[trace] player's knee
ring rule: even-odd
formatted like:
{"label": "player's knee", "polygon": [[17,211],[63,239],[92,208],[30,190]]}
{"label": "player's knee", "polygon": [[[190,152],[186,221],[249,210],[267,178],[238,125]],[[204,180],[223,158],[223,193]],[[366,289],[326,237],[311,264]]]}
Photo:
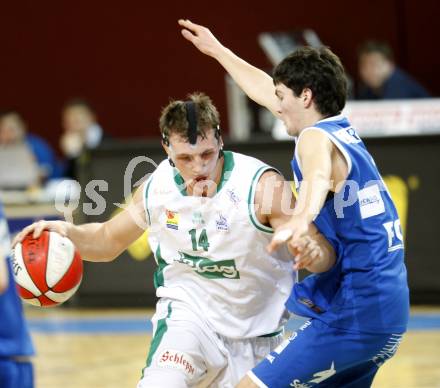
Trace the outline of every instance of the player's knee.
{"label": "player's knee", "polygon": [[257,386],[248,376],[245,376],[239,383],[236,387],[237,388],[258,388],[258,384]]}
{"label": "player's knee", "polygon": [[184,373],[167,369],[159,370],[151,370],[145,369],[143,378],[138,382],[137,388],[161,388],[165,387],[182,388],[187,388],[192,386],[186,381]]}

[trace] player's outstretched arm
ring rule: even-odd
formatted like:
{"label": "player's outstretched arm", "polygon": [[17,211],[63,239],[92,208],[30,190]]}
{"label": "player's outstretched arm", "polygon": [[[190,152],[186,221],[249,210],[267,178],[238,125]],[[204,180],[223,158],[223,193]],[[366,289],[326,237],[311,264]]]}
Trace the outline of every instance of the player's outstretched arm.
{"label": "player's outstretched arm", "polygon": [[188,20],[182,20],[177,21],[182,28],[182,34],[184,38],[193,43],[196,48],[203,53],[217,60],[225,69],[245,93],[254,101],[270,110],[275,116],[279,116],[278,109],[278,103],[275,94],[275,89],[272,78],[263,71],[251,65],[236,55],[230,50],[222,45],[210,31],[208,28],[194,23]]}
{"label": "player's outstretched arm", "polygon": [[[264,224],[269,224],[273,229],[277,230],[291,220],[294,207],[295,207],[295,200],[289,183],[278,173],[274,171],[269,171],[262,175],[258,184],[255,200],[255,206],[259,221]],[[336,255],[332,245],[328,241],[317,229],[314,224],[310,224],[306,233],[296,241],[291,241],[291,235],[279,244],[286,243],[294,258],[295,263],[294,266],[295,270],[304,269],[316,273],[325,272],[333,266],[336,260]]]}
{"label": "player's outstretched arm", "polygon": [[141,236],[146,227],[145,215],[143,210],[142,193],[142,187],[135,192],[132,200],[127,207],[114,217],[103,223],[91,223],[80,225],[76,225],[63,221],[40,221],[26,227],[15,237],[13,244],[14,245],[23,240],[26,235],[32,233],[35,238],[39,237],[43,230],[51,230],[69,238],[74,244],[79,251],[84,260],[100,262],[110,261],[114,259],[118,256],[133,242]]}
{"label": "player's outstretched arm", "polygon": [[[332,159],[333,145],[326,135],[317,130],[308,130],[301,135],[297,144],[298,152],[302,168],[303,179],[299,192],[293,215],[285,224],[279,227],[269,247],[270,252],[276,250],[288,238],[292,238],[292,242],[298,242],[302,237],[308,233],[309,227],[322,208],[329,190],[332,188]],[[279,234],[280,230],[284,233]]]}

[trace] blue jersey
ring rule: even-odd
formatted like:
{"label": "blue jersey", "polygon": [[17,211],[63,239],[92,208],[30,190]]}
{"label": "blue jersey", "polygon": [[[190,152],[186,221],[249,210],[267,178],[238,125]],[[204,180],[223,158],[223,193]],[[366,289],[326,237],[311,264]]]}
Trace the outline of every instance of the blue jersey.
{"label": "blue jersey", "polygon": [[[7,358],[17,356],[29,356],[34,354],[34,350],[23,314],[22,304],[17,292],[11,265],[10,258],[6,257],[7,264],[9,275],[9,285],[6,291],[0,295],[0,358]],[[9,253],[10,249],[10,242],[7,224],[3,214],[3,210],[0,203],[0,249],[2,253],[0,256],[0,260],[5,260],[4,255]]]}
{"label": "blue jersey", "polygon": [[[299,315],[316,318],[336,328],[374,333],[400,333],[405,332],[409,314],[409,294],[406,269],[404,263],[404,252],[403,239],[398,215],[390,195],[376,167],[373,159],[354,129],[344,117],[336,116],[318,122],[313,127],[304,129],[296,141],[299,142],[304,131],[313,130],[322,131],[332,142],[344,157],[348,166],[348,176],[341,189],[329,194],[321,211],[315,221],[318,228],[335,246],[338,256],[337,262],[333,268],[326,273],[311,275],[295,286],[286,304],[289,310]],[[302,176],[300,163],[296,154],[292,164],[297,189],[301,186]]]}

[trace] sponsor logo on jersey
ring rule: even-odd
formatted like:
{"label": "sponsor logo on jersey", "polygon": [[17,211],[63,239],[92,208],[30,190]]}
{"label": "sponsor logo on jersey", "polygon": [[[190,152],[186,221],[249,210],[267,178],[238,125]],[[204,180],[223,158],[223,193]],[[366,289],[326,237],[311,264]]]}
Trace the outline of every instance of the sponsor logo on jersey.
{"label": "sponsor logo on jersey", "polygon": [[178,230],[179,219],[179,215],[178,212],[175,212],[165,209],[167,219],[166,220],[166,227],[171,229]]}
{"label": "sponsor logo on jersey", "polygon": [[340,129],[340,130],[333,132],[333,135],[339,139],[341,141],[347,144],[355,144],[361,142],[361,140],[359,136],[354,129],[354,128],[350,127],[348,128]]}
{"label": "sponsor logo on jersey", "polygon": [[334,366],[334,360],[331,365],[330,369],[317,372],[313,374],[312,379],[304,383],[303,383],[298,379],[294,379],[291,384],[290,382],[290,387],[299,388],[310,388],[315,385],[320,383],[336,374],[337,372]]}
{"label": "sponsor logo on jersey", "polygon": [[227,219],[225,219],[227,218],[220,213],[219,212],[218,217],[215,222],[216,222],[216,227],[218,231],[228,231],[229,229],[229,225]]}
{"label": "sponsor logo on jersey", "polygon": [[379,186],[377,184],[365,188],[358,191],[358,196],[361,215],[362,219],[364,219],[381,214],[385,212],[385,206],[381,195]]}
{"label": "sponsor logo on jersey", "polygon": [[296,300],[302,304],[303,304],[317,313],[320,314],[324,312],[319,306],[315,305],[315,303],[309,299],[305,298],[300,298]]}
{"label": "sponsor logo on jersey", "polygon": [[374,356],[371,360],[379,367],[386,361],[392,357],[393,357],[397,350],[399,346],[402,339],[402,335],[400,334],[392,334],[386,344],[378,354]]}
{"label": "sponsor logo on jersey", "polygon": [[193,256],[179,251],[180,257],[178,261],[189,266],[199,275],[209,279],[239,279],[240,277],[239,272],[236,267],[235,261],[231,259],[231,260],[214,261],[210,259],[202,257]]}
{"label": "sponsor logo on jersey", "polygon": [[193,225],[198,226],[203,226],[205,223],[204,218],[203,220],[202,213],[199,211],[197,211],[193,213],[192,217],[192,221]]}
{"label": "sponsor logo on jersey", "polygon": [[190,376],[194,376],[195,372],[195,364],[193,358],[189,355],[183,352],[175,350],[171,349],[164,351],[159,355],[158,362],[158,366],[163,367],[182,370],[186,374]]}
{"label": "sponsor logo on jersey", "polygon": [[403,239],[403,235],[402,233],[400,219],[395,219],[397,220],[387,222],[383,224],[388,236],[388,252],[391,252],[402,249],[404,248]]}
{"label": "sponsor logo on jersey", "polygon": [[238,204],[240,201],[240,199],[237,194],[236,194],[234,190],[230,189],[229,188],[226,192],[230,200],[234,205],[238,205]]}

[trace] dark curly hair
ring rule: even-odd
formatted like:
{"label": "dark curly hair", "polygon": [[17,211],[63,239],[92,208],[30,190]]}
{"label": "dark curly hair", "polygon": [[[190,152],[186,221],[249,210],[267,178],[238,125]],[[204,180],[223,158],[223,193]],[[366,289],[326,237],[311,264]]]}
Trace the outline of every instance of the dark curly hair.
{"label": "dark curly hair", "polygon": [[307,47],[302,47],[289,55],[278,64],[274,70],[273,80],[275,85],[281,83],[292,90],[295,96],[299,97],[304,89],[308,88],[312,91],[317,110],[325,117],[333,116],[340,113],[344,107],[347,97],[347,81],[343,66],[340,60],[331,50],[326,47],[317,48]]}

